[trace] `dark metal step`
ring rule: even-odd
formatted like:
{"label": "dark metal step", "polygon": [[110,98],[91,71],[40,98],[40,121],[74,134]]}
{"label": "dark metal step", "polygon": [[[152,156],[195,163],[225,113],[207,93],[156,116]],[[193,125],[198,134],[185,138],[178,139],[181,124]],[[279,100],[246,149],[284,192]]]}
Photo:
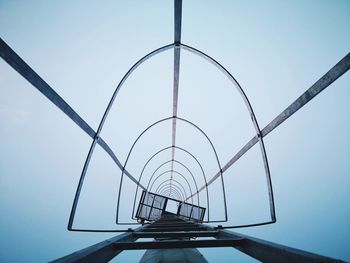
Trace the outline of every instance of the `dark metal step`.
{"label": "dark metal step", "polygon": [[242,243],[243,239],[211,239],[207,240],[179,240],[163,241],[141,242],[130,242],[114,243],[114,249],[119,250],[128,250],[149,249],[157,249],[180,248],[188,248],[211,247],[233,247],[238,246]]}
{"label": "dark metal step", "polygon": [[143,230],[143,232],[163,232],[186,231],[199,231],[203,230],[204,231],[208,230],[208,228],[203,226],[190,226],[186,227],[181,226],[177,227],[148,227]]}
{"label": "dark metal step", "polygon": [[187,232],[181,231],[174,231],[170,232],[133,232],[133,236],[137,238],[167,238],[186,237],[190,238],[193,237],[214,237],[218,235],[219,231],[185,231]]}

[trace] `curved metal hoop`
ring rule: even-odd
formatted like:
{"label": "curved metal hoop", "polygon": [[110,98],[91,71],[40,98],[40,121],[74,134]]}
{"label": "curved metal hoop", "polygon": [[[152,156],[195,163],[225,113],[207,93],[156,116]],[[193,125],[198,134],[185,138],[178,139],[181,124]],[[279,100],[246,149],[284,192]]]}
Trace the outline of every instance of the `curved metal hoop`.
{"label": "curved metal hoop", "polygon": [[[153,172],[151,177],[149,181],[146,189],[148,189],[151,181],[151,179],[158,170],[167,164],[172,162],[180,164],[183,167],[189,172],[193,180],[196,190],[197,192],[198,190],[197,184],[195,178],[192,173],[188,168],[187,166],[180,162],[176,160],[169,160],[163,163],[154,170],[156,171]],[[181,174],[175,170],[172,171],[175,172],[182,176],[187,183],[189,187],[191,194],[191,196],[193,192],[188,181],[184,175],[182,174]],[[197,193],[197,205],[200,206],[199,196]],[[192,198],[192,202],[193,204],[193,200]],[[152,189],[152,186],[151,187]]]}
{"label": "curved metal hoop", "polygon": [[[165,51],[174,47],[176,43],[172,43],[159,48],[149,53],[136,62],[127,72],[123,77],[116,88],[110,100],[102,118],[99,124],[98,129],[90,147],[88,154],[85,161],[74,198],[70,215],[67,228],[70,231],[79,231],[102,232],[113,232],[116,230],[94,230],[74,229],[73,224],[77,206],[80,195],[81,190],[91,158],[95,148],[96,144],[107,117],[113,104],[118,93],[124,83],[134,70],[144,62],[155,55]],[[119,167],[122,167],[120,162],[116,156],[115,157]],[[124,169],[123,167],[123,171],[126,172]]]}
{"label": "curved metal hoop", "polygon": [[176,181],[176,184],[172,184],[169,182],[173,181],[173,180],[169,178],[161,182],[159,186],[157,188],[155,192],[156,193],[158,193],[163,190],[162,189],[167,187],[168,186],[174,187],[175,190],[176,188],[179,192],[182,198],[181,197],[182,202],[186,197],[187,195],[184,188],[181,183],[177,182],[179,181],[174,180],[175,183]]}
{"label": "curved metal hoop", "polygon": [[[251,105],[246,95],[241,87],[234,77],[218,62],[203,52],[192,47],[181,43],[177,43],[180,47],[197,55],[205,59],[215,66],[229,78],[241,95],[247,107],[257,134],[256,137],[258,138],[264,164],[269,196],[271,223],[276,222],[274,200],[271,178],[266,151],[262,135],[255,115]],[[95,231],[93,230],[73,229],[73,223],[77,205],[81,190],[92,154],[93,154],[96,143],[99,139],[99,135],[103,127],[104,123],[113,104],[118,92],[125,81],[138,66],[151,57],[159,53],[169,49],[175,46],[175,43],[173,43],[162,47],[149,53],[134,64],[124,76],[116,88],[101,120],[97,131],[90,148],[86,159],[84,165],[75,196],[72,207],[68,224],[68,230],[75,231]],[[226,196],[225,196],[224,183],[222,173],[229,168],[225,166],[222,170],[220,166],[220,171],[204,186],[198,190],[201,191],[213,182],[219,177],[221,177],[224,195],[225,211],[225,218],[227,222]],[[134,178],[125,170],[126,162],[122,170],[122,177],[120,181],[120,185],[121,187],[124,173],[130,177]],[[118,215],[120,195],[120,189],[119,187],[118,200],[116,221],[118,224]],[[97,231],[106,232],[116,230],[95,230]],[[119,167],[121,167],[119,160],[115,157]],[[140,184],[138,180],[137,185]],[[144,188],[141,184],[140,187]],[[250,226],[249,224],[244,226]]]}
{"label": "curved metal hoop", "polygon": [[[186,198],[187,194],[182,184],[176,180],[176,184],[173,185],[179,184],[177,185],[179,188],[178,190],[180,191],[182,198],[183,196],[182,200],[184,200]],[[164,186],[164,183],[169,182],[169,185],[171,185],[170,183],[171,179],[169,178],[170,179],[166,179],[166,180],[161,182],[158,186],[155,192],[157,192],[162,188],[160,187]]]}
{"label": "curved metal hoop", "polygon": [[[150,191],[152,191],[152,188],[154,184],[158,179],[159,178],[166,174],[173,172],[174,173],[178,175],[184,179],[187,184],[191,194],[191,196],[193,192],[191,187],[187,179],[182,174],[175,170],[170,170],[166,171],[157,176],[152,183],[150,187]],[[188,196],[184,190],[185,194],[185,199],[187,199],[187,195]],[[193,198],[191,198],[192,203],[193,205]],[[157,187],[157,189],[156,192],[158,189]]]}
{"label": "curved metal hoop", "polygon": [[[276,222],[275,209],[273,192],[270,171],[267,156],[262,134],[258,124],[258,122],[252,107],[249,100],[244,91],[238,82],[227,69],[214,59],[205,53],[199,50],[187,45],[180,43],[180,47],[184,49],[205,59],[220,70],[233,84],[237,89],[246,105],[249,112],[258,138],[265,170],[266,177],[268,190],[269,194],[269,201],[270,209],[271,223]],[[210,180],[209,185],[220,176],[219,172]],[[224,167],[225,171],[228,168]]]}
{"label": "curved metal hoop", "polygon": [[170,184],[167,189],[166,188],[163,192],[157,193],[164,196],[168,196],[175,199],[180,200],[183,202],[182,198],[181,197],[177,191],[174,191],[170,193]]}
{"label": "curved metal hoop", "polygon": [[[183,201],[185,198],[186,200],[187,195],[188,196],[185,188],[179,181],[175,180],[174,181],[179,184],[182,190],[184,197]],[[160,190],[161,188],[161,184],[159,184],[155,191],[156,192]],[[169,178],[168,180],[170,180],[172,182],[173,179]],[[159,177],[155,178],[158,179],[158,178]],[[193,200],[192,203],[193,205]],[[170,184],[171,186],[171,183]]]}
{"label": "curved metal hoop", "polygon": [[[145,169],[152,159],[162,152],[169,149],[174,148],[181,150],[192,157],[196,162],[200,168],[202,173],[205,184],[207,186],[207,182],[206,175],[202,166],[198,159],[190,152],[180,147],[174,146],[170,146],[162,149],[158,151],[149,158],[143,167],[143,168],[139,177],[138,182],[141,180],[144,173]],[[207,207],[207,214],[208,220],[206,221],[209,221],[209,213],[210,209],[209,200],[209,192],[207,187],[206,187]],[[132,219],[136,219],[133,216],[135,211],[136,201],[139,183],[138,185],[137,183],[134,198],[134,202],[132,215]],[[190,170],[186,167],[186,168],[190,173],[194,180],[196,185],[197,195],[198,193],[197,197],[199,200],[199,192],[197,184],[195,179],[193,175]],[[160,167],[158,167],[152,175],[152,178],[155,173]],[[169,160],[171,161],[175,161],[177,160]],[[147,188],[145,189],[148,189],[148,185]]]}
{"label": "curved metal hoop", "polygon": [[[180,201],[181,202],[183,202],[183,200],[176,191],[171,191],[170,188],[170,184],[167,189],[163,189],[165,190],[156,194],[159,194],[165,196],[167,196],[171,198],[173,198]],[[176,190],[175,187],[174,189]]]}
{"label": "curved metal hoop", "polygon": [[[189,124],[194,127],[203,134],[208,141],[212,148],[218,165],[219,167],[221,178],[222,176],[222,171],[219,159],[215,148],[209,137],[207,136],[205,132],[196,125],[188,120],[181,118],[173,116],[171,117],[165,118],[153,123],[143,130],[133,143],[129,151],[125,162],[123,167],[125,168],[127,164],[131,154],[135,146],[141,137],[149,130],[156,125],[162,122],[174,119],[177,119]],[[124,170],[123,170],[121,175],[119,188],[118,193],[117,205],[116,214],[116,223],[119,224],[118,218],[119,214],[119,208],[121,192],[123,181],[124,174]],[[225,219],[224,221],[227,221],[227,210],[225,193],[224,182],[222,177],[222,184],[224,201]]]}

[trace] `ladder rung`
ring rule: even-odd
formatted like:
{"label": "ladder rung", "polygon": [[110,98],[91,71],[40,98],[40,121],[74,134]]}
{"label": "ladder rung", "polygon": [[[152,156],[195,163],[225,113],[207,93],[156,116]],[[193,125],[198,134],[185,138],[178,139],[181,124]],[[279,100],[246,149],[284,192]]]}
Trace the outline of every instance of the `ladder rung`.
{"label": "ladder rung", "polygon": [[155,249],[178,248],[187,248],[210,247],[234,247],[240,245],[243,239],[208,239],[206,240],[185,240],[177,241],[179,240],[163,241],[141,242],[130,242],[114,243],[114,248],[118,250],[124,250],[147,249]]}
{"label": "ladder rung", "polygon": [[186,227],[180,226],[178,227],[148,227],[143,230],[145,232],[163,232],[186,231],[194,231],[203,230],[207,230],[207,227],[200,226],[196,226]]}
{"label": "ladder rung", "polygon": [[213,237],[218,235],[219,231],[174,231],[168,232],[170,231],[165,232],[161,232],[157,231],[159,232],[133,232],[133,236],[137,237],[138,238],[162,238],[181,237],[190,237],[188,238],[195,237]]}

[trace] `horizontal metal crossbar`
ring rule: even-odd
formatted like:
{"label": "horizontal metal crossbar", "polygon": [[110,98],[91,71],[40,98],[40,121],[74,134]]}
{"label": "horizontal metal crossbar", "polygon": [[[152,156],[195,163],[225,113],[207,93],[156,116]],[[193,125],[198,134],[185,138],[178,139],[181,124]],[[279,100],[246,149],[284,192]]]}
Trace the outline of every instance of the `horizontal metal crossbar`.
{"label": "horizontal metal crossbar", "polygon": [[162,228],[171,227],[178,227],[182,226],[183,227],[188,226],[188,227],[196,225],[194,223],[188,222],[171,222],[169,223],[156,223],[152,224],[152,227],[164,227]]}
{"label": "horizontal metal crossbar", "polygon": [[204,230],[208,230],[207,227],[203,226],[178,226],[174,227],[149,227],[143,230],[146,232],[155,232],[153,231],[166,232],[183,231],[193,231]]}
{"label": "horizontal metal crossbar", "polygon": [[120,242],[114,244],[114,248],[118,250],[131,250],[154,249],[159,249],[190,248],[213,247],[234,247],[240,245],[243,239],[212,239],[208,240],[176,240],[162,241],[140,242],[126,242],[118,243]]}
{"label": "horizontal metal crossbar", "polygon": [[186,237],[190,238],[195,237],[214,237],[218,235],[219,231],[215,230],[213,231],[183,231],[163,232],[133,232],[133,236],[137,238],[181,238]]}
{"label": "horizontal metal crossbar", "polygon": [[[160,222],[187,222],[171,214],[164,214],[161,219],[150,225],[146,225],[128,233],[112,238],[76,252],[53,262],[107,262],[123,250],[154,249],[187,248],[212,247],[233,247],[250,256],[262,262],[342,262],[342,261],[293,248],[230,231],[224,230],[219,230],[207,225],[199,224],[197,225],[207,230],[203,231],[190,231],[186,233],[185,228],[177,231],[169,231],[172,227],[168,227],[168,231],[161,231],[154,225]],[[139,238],[159,238],[159,240],[148,242],[134,242]],[[216,239],[208,239],[190,240],[191,237],[213,237]],[[153,227],[154,231],[150,231]]]}

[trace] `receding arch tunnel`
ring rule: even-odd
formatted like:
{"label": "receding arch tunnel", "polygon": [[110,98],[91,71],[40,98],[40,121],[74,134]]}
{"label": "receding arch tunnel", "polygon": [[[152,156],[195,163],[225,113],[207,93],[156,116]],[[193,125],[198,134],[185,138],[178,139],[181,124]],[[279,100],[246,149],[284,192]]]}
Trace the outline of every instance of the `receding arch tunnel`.
{"label": "receding arch tunnel", "polygon": [[[187,184],[188,187],[190,192],[190,195],[193,195],[193,192],[191,187],[187,179],[180,173],[175,170],[169,170],[167,171],[166,171],[157,176],[152,183],[149,189],[150,192],[152,192],[152,188],[155,183],[158,179],[164,175],[171,173],[172,173],[179,176],[184,179]],[[185,199],[182,200],[184,200],[189,196],[185,191],[185,189],[184,188]],[[191,201],[193,205],[193,198],[191,198]],[[158,187],[155,192],[158,190],[159,186]]]}
{"label": "receding arch tunnel", "polygon": [[[181,151],[182,151],[192,158],[197,164],[201,171],[205,185],[207,185],[207,177],[202,165],[199,161],[197,157],[196,157],[190,152],[183,148],[176,146],[169,146],[161,149],[151,156],[147,161],[143,167],[139,177],[138,182],[140,182],[144,173],[145,169],[150,162],[151,161],[159,154],[167,150],[172,150],[170,149],[175,148]],[[207,211],[207,216],[209,222],[210,207],[209,196],[209,191],[207,187],[206,187]],[[139,186],[139,184],[136,185],[136,186],[134,198],[134,202],[132,214],[132,218],[135,219],[133,217],[136,204],[137,195]],[[146,189],[148,189],[150,180],[152,179],[154,175],[158,170],[160,168],[164,165],[170,161],[166,161],[168,162],[163,163],[157,167],[153,173],[152,172],[151,178],[148,182]],[[185,166],[186,168],[193,178],[196,189],[196,192],[199,193],[198,188],[198,186],[195,178],[190,170]],[[176,160],[169,160],[171,161],[179,163],[183,165],[184,166],[182,163]],[[198,203],[199,201],[199,195],[197,194]]]}
{"label": "receding arch tunnel", "polygon": [[[271,223],[275,221],[275,212],[272,187],[268,162],[262,135],[252,107],[246,95],[241,87],[234,77],[218,62],[203,52],[190,46],[180,43],[173,43],[155,50],[147,54],[134,64],[127,72],[119,83],[112,96],[101,120],[87,156],[78,185],[77,190],[73,203],[68,225],[68,230],[73,230],[73,222],[80,193],[91,158],[96,144],[100,137],[99,136],[107,117],[119,91],[132,72],[144,62],[157,54],[176,47],[179,47],[184,50],[188,51],[201,57],[209,62],[217,68],[225,75],[226,75],[239,92],[250,114],[253,125],[255,129],[260,147],[265,170],[266,177],[269,197],[271,219]],[[144,189],[144,186],[140,183],[140,179],[137,183],[135,179],[126,169],[127,160],[123,167],[121,163],[113,153],[111,149],[109,149],[110,154],[121,169],[122,171],[122,176],[120,181],[117,202],[116,221],[118,224],[118,214],[120,198],[120,191],[123,181],[124,173],[135,182],[139,186]],[[208,188],[208,186],[220,177],[222,182],[225,211],[225,221],[227,221],[227,212],[225,192],[224,182],[222,174],[224,170],[220,167],[219,172],[201,187],[193,195],[197,194],[201,191]],[[229,163],[223,168],[229,167],[231,163]],[[174,118],[181,119],[176,116],[168,118]],[[217,157],[218,164],[220,165],[219,159]],[[208,221],[210,221],[209,214],[208,212]],[[214,151],[216,153],[215,148]]]}
{"label": "receding arch tunnel", "polygon": [[[178,117],[168,117],[155,122],[150,125],[140,133],[140,135],[136,138],[131,147],[127,155],[126,160],[123,167],[126,168],[130,157],[135,147],[144,134],[157,125],[161,123],[166,121],[170,121],[176,119],[186,123],[200,132],[208,142],[214,154],[220,173],[221,177],[222,177],[222,171],[221,166],[217,152],[212,142],[205,132],[199,127],[192,122],[186,119]],[[119,186],[117,203],[116,216],[116,222],[118,223],[119,210],[121,195],[121,191],[123,183],[124,171],[123,169],[122,173]],[[222,191],[224,203],[225,216],[225,220],[227,220],[227,212],[225,192],[223,177],[221,178],[222,187]],[[149,159],[142,170],[141,174],[142,175],[145,168],[150,161],[158,154],[163,151],[161,149]],[[137,188],[140,183],[142,176],[140,176],[138,183]],[[193,194],[185,198],[185,199],[192,198]],[[177,149],[177,146],[172,147],[168,147],[172,149]],[[209,212],[208,213],[208,221],[210,221]],[[135,194],[134,203],[135,205],[136,197]],[[200,164],[202,171],[203,171],[202,167]]]}

